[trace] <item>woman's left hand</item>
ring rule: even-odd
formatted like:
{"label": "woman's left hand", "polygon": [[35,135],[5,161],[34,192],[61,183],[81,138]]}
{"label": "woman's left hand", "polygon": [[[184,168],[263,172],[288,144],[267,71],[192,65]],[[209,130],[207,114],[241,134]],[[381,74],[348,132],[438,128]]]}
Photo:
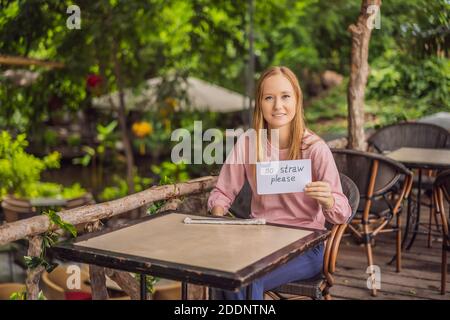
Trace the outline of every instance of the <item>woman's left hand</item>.
{"label": "woman's left hand", "polygon": [[306,195],[312,198],[317,200],[324,209],[331,209],[334,204],[334,198],[331,192],[331,189],[329,183],[324,181],[315,181],[306,185],[304,191]]}

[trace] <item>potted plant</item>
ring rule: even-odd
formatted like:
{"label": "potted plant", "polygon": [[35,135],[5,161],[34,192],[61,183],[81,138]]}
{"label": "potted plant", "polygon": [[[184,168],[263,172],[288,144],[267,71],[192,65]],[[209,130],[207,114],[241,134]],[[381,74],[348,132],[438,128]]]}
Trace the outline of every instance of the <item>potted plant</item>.
{"label": "potted plant", "polygon": [[6,221],[9,222],[28,217],[39,213],[36,203],[45,203],[43,199],[55,206],[60,206],[64,207],[75,199],[82,198],[86,198],[86,201],[92,201],[92,197],[77,183],[70,187],[65,187],[57,183],[43,182],[40,179],[42,172],[47,169],[60,168],[60,154],[57,152],[53,152],[42,158],[35,157],[34,155],[28,154],[25,150],[28,144],[25,134],[20,134],[14,139],[6,130],[0,133],[0,198],[3,199],[2,206]]}

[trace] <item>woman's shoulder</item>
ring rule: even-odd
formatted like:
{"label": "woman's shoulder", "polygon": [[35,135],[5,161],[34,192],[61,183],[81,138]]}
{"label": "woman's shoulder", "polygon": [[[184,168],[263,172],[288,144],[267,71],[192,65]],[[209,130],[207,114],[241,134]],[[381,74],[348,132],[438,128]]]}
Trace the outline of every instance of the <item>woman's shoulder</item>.
{"label": "woman's shoulder", "polygon": [[320,136],[308,129],[305,129],[304,135],[303,138],[303,143],[304,147],[309,148],[318,148],[329,147],[326,143]]}
{"label": "woman's shoulder", "polygon": [[304,156],[307,158],[323,157],[327,157],[332,153],[327,143],[319,136],[313,132],[308,130],[308,133],[305,132],[305,135],[303,140],[304,150],[303,148]]}

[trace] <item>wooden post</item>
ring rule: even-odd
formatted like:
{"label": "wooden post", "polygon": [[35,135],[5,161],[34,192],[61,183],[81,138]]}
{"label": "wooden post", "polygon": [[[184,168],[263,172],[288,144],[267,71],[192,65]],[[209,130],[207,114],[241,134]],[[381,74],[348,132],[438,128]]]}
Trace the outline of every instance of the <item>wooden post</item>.
{"label": "wooden post", "polygon": [[[106,281],[105,268],[94,265],[89,265],[89,272],[91,288],[92,296],[92,300],[108,300],[108,294],[106,286]],[[89,232],[93,232],[101,230],[101,224],[99,220],[97,221],[86,225],[85,229]]]}
{"label": "wooden post", "polygon": [[106,283],[105,268],[94,265],[89,265],[89,271],[91,288],[92,296],[92,300],[107,300],[108,298],[108,294],[106,286]]}
{"label": "wooden post", "polygon": [[190,300],[207,300],[208,298],[208,287],[206,286],[197,285],[193,284],[188,284],[188,295],[187,299]]}
{"label": "wooden post", "polygon": [[369,73],[368,57],[369,51],[369,45],[372,29],[371,23],[374,18],[374,8],[381,6],[381,0],[363,0],[359,17],[356,24],[350,25],[348,29],[351,34],[352,39],[351,58],[351,69],[347,95],[348,105],[348,128],[349,148],[366,151],[367,144],[364,133],[364,101],[366,84]]}
{"label": "wooden post", "polygon": [[[37,300],[40,292],[39,287],[39,282],[42,274],[44,270],[45,270],[43,266],[39,266],[36,268],[27,270],[26,286],[27,294],[27,300]],[[29,238],[28,256],[34,257],[38,257],[41,255],[42,247],[42,236],[33,236]]]}
{"label": "wooden post", "polygon": [[[106,268],[106,275],[114,281],[130,296],[132,300],[140,300],[140,286],[139,281],[134,278],[130,273]],[[149,291],[147,294],[147,299],[151,299],[151,294]]]}

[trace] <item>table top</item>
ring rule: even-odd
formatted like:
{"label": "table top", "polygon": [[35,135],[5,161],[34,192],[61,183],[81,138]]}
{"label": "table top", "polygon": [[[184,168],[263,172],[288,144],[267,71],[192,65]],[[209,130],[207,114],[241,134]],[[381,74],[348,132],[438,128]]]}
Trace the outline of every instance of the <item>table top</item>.
{"label": "table top", "polygon": [[415,168],[434,169],[443,169],[450,168],[450,149],[441,149],[419,148],[401,148],[387,154],[386,156],[392,159],[400,162],[404,164],[409,167]]}
{"label": "table top", "polygon": [[149,274],[164,278],[206,285],[226,289],[236,289],[263,275],[283,263],[297,256],[304,251],[322,242],[327,238],[329,231],[292,227],[273,224],[255,225],[183,224],[185,217],[199,217],[195,215],[178,212],[170,212],[150,216],[125,226],[85,235],[74,240],[54,246],[52,250],[61,258],[73,261],[84,262],[117,269]]}

